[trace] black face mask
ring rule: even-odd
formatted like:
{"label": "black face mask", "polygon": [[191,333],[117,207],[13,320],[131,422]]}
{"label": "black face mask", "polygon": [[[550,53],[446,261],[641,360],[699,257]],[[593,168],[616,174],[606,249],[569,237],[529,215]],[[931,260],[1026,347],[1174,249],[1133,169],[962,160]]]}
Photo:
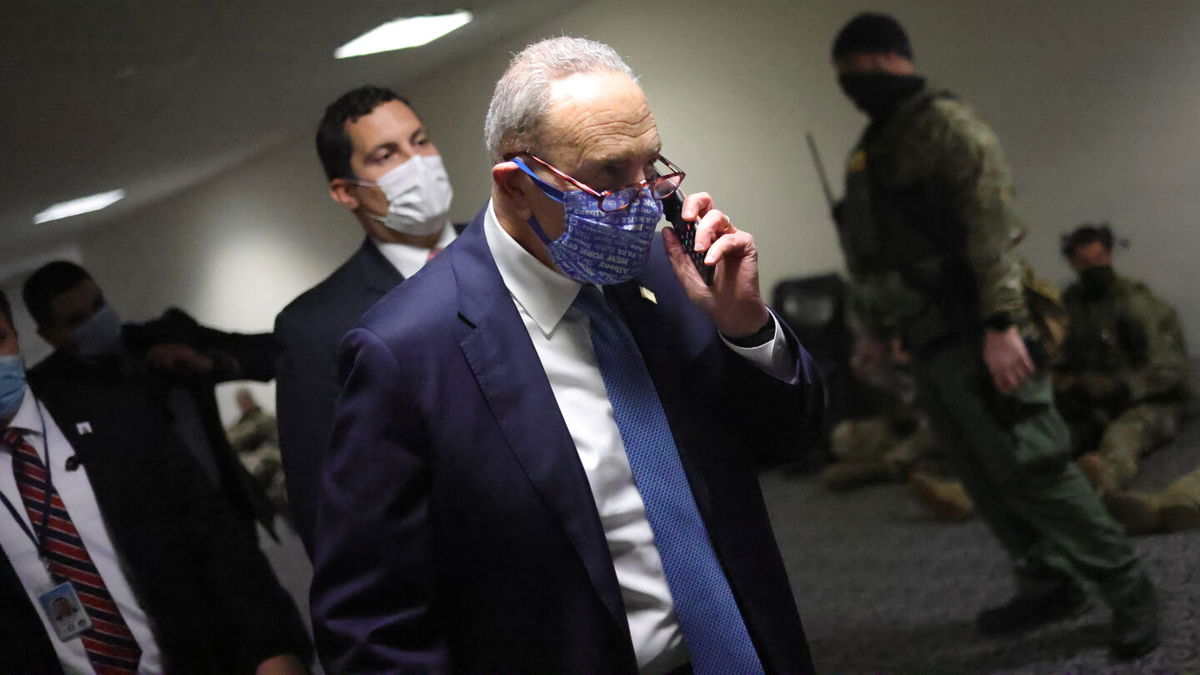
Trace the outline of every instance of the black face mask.
{"label": "black face mask", "polygon": [[879,72],[869,73],[850,73],[839,75],[838,80],[843,91],[859,109],[866,113],[874,120],[882,119],[888,116],[902,100],[915,93],[924,86],[925,80],[917,75],[901,75]]}
{"label": "black face mask", "polygon": [[1104,295],[1112,286],[1115,280],[1115,272],[1110,265],[1087,267],[1079,272],[1080,283],[1083,291],[1088,297],[1098,297]]}

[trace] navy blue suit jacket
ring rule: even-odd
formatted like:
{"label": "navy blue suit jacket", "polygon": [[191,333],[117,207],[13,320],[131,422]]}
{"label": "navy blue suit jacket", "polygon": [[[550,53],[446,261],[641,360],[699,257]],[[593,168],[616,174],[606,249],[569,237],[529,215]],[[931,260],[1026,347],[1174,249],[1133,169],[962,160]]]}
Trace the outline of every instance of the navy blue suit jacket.
{"label": "navy blue suit jacket", "polygon": [[276,318],[274,333],[280,347],[276,369],[279,436],[292,524],[311,556],[320,471],[333,423],[334,408],[340,389],[336,357],[338,344],[347,331],[355,325],[364,312],[405,278],[369,240],[365,239],[358,250],[327,278],[289,303]]}
{"label": "navy blue suit jacket", "polygon": [[[414,671],[499,672],[636,672],[636,664],[614,567],[584,470],[529,336],[490,254],[479,217],[460,238],[427,267],[376,304],[342,342],[340,366],[345,377],[320,496],[311,600],[319,651],[330,672],[346,673]],[[790,337],[799,359],[799,385],[789,385],[761,372],[723,345],[707,316],[687,300],[668,265],[660,241],[644,276],[605,292],[632,330],[660,395],[700,509],[754,641],[769,672],[812,672],[808,649],[754,471],[762,460],[793,458],[811,443],[822,405],[820,384],[807,353]],[[639,284],[656,293],[657,304],[642,297]]]}

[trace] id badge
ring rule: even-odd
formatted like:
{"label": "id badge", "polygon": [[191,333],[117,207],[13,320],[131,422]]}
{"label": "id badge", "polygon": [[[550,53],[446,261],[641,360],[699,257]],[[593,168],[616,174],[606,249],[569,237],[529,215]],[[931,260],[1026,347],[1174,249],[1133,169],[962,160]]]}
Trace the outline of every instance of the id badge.
{"label": "id badge", "polygon": [[72,584],[68,581],[61,584],[37,597],[44,613],[53,627],[59,639],[64,642],[75,638],[92,627],[92,621],[83,607]]}

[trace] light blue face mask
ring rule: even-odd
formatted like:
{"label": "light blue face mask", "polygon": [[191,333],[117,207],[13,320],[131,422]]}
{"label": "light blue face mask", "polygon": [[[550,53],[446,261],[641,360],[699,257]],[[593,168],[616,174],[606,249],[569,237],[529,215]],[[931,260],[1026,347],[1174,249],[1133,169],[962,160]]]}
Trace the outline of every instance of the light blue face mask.
{"label": "light blue face mask", "polygon": [[75,328],[71,335],[71,341],[75,346],[79,353],[85,356],[94,356],[117,353],[121,347],[122,322],[119,316],[109,304],[105,303],[93,316],[84,323]]}
{"label": "light blue face mask", "polygon": [[0,421],[7,422],[15,415],[23,400],[26,388],[26,380],[23,359],[18,353],[11,355],[0,355]]}
{"label": "light blue face mask", "polygon": [[534,217],[529,222],[535,233],[546,245],[554,263],[565,275],[580,282],[601,285],[615,284],[630,280],[645,269],[658,222],[662,219],[662,204],[646,187],[626,209],[608,213],[600,209],[595,197],[582,190],[561,191],[541,179],[518,157],[514,161],[532,179],[547,196],[564,205],[564,233],[556,239],[550,240]]}

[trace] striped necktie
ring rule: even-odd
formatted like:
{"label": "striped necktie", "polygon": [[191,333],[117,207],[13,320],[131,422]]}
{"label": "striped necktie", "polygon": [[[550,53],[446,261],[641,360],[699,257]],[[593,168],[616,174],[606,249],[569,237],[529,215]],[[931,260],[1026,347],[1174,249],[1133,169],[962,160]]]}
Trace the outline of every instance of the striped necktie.
{"label": "striped necktie", "polygon": [[639,493],[642,497],[695,674],[744,675],[764,672],[726,577],[715,552],[691,490],[660,399],[634,339],[622,321],[608,307],[599,288],[585,284],[573,304],[589,317],[593,348]]}
{"label": "striped necktie", "polygon": [[[34,531],[43,539],[40,543],[49,570],[56,583],[71,582],[93,625],[80,636],[90,662],[99,675],[136,673],[141,654],[141,650],[106,587],[50,478],[45,466],[37,452],[16,429],[8,428],[3,441],[13,448],[13,469],[17,485]],[[50,496],[49,513],[46,512],[46,495]]]}

